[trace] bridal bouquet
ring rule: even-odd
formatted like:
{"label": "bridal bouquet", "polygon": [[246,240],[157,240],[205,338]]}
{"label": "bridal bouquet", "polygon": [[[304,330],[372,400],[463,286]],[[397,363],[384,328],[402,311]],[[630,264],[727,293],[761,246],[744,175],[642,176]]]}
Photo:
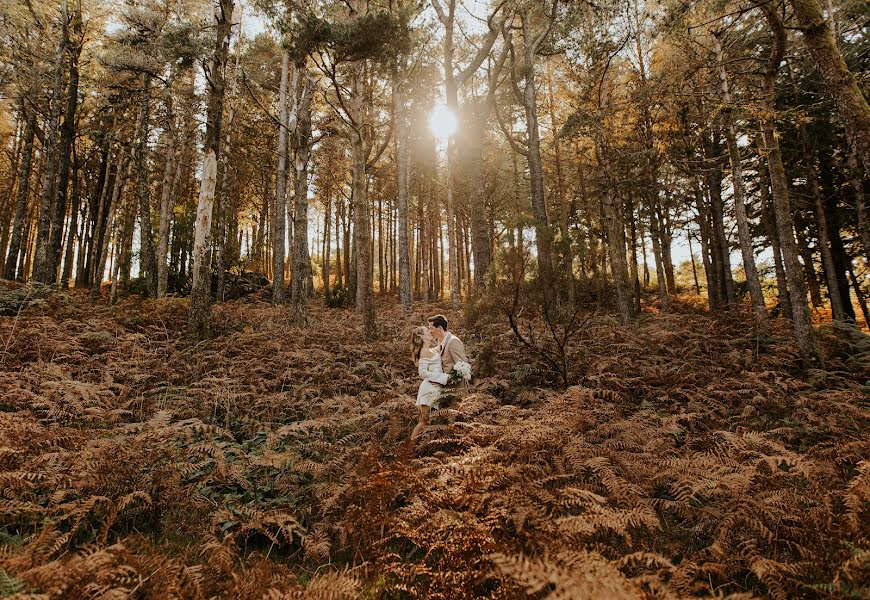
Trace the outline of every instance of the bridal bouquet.
{"label": "bridal bouquet", "polygon": [[472,371],[471,366],[468,362],[460,361],[453,366],[448,378],[448,385],[453,386],[461,381],[465,381],[466,385],[470,382],[472,375]]}

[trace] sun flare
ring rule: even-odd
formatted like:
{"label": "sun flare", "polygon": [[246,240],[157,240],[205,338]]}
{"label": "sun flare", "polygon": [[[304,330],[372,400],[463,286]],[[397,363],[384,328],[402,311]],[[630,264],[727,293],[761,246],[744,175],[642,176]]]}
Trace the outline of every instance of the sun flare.
{"label": "sun flare", "polygon": [[452,136],[455,132],[457,128],[457,122],[456,115],[445,105],[439,103],[431,112],[429,118],[429,126],[434,136],[440,139],[446,139]]}

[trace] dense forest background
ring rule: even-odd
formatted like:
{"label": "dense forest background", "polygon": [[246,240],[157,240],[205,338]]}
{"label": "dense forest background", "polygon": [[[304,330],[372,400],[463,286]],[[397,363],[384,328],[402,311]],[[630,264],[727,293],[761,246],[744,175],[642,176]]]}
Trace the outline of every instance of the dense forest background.
{"label": "dense forest background", "polygon": [[[446,297],[455,305],[527,266],[527,277],[540,282],[547,306],[584,303],[615,309],[625,322],[640,312],[644,291],[657,288],[661,311],[678,290],[695,290],[716,310],[749,299],[762,320],[769,300],[794,321],[803,350],[812,356],[811,314],[824,311],[837,320],[867,319],[868,225],[865,192],[868,153],[866,5],[862,2],[741,5],[737,3],[500,3],[368,3],[193,2],[83,3],[10,3],[4,7],[0,240],[7,278],[94,289],[109,280],[113,299],[126,292],[193,295],[192,324],[204,334],[210,296],[223,300],[241,272],[260,273],[271,281],[274,302],[292,301],[298,322],[305,323],[305,299],[320,292],[333,304],[356,303],[368,338],[377,334],[372,292],[398,291],[401,303]],[[429,121],[439,105],[459,120],[456,135]]]}
{"label": "dense forest background", "polygon": [[[128,597],[523,598],[754,596],[867,598],[870,575],[870,420],[868,416],[870,256],[870,108],[867,104],[870,8],[860,0],[723,1],[333,0],[0,0],[0,548],[0,597]],[[420,442],[409,441],[417,381],[406,343],[412,326],[443,312],[471,351],[475,383],[437,414]]]}

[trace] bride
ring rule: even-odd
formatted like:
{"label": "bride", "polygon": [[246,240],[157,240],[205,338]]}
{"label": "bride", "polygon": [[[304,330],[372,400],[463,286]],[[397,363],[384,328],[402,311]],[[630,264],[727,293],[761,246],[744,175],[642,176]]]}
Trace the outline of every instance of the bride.
{"label": "bride", "polygon": [[423,380],[419,386],[416,403],[418,410],[418,422],[411,434],[412,439],[416,438],[428,424],[431,409],[438,409],[443,386],[442,379],[446,384],[447,376],[443,374],[441,356],[436,348],[432,346],[433,338],[427,327],[420,326],[414,329],[411,338],[412,357],[418,368],[418,374]]}

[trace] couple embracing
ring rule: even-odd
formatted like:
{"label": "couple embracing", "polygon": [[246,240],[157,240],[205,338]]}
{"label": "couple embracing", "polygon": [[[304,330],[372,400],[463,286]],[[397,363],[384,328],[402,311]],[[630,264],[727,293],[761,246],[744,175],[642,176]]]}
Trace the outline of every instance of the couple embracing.
{"label": "couple embracing", "polygon": [[428,318],[428,326],[417,327],[412,334],[411,345],[413,359],[418,368],[418,374],[423,379],[418,390],[416,405],[418,409],[418,421],[410,438],[415,439],[427,425],[431,409],[438,409],[444,387],[454,387],[462,381],[467,383],[471,378],[471,366],[467,361],[463,341],[448,331],[448,320],[442,315],[436,315]]}

